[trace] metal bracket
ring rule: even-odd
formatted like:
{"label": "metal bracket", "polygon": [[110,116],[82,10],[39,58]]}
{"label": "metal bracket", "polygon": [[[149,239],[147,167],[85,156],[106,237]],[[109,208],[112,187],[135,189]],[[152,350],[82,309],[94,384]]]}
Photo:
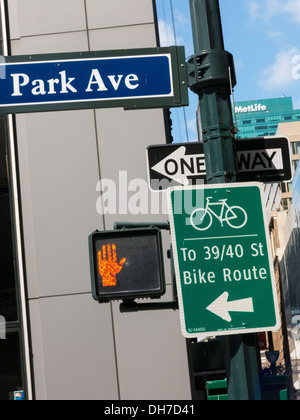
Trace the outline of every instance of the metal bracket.
{"label": "metal bracket", "polygon": [[175,299],[175,301],[169,302],[147,303],[138,303],[134,301],[124,301],[120,305],[120,312],[122,313],[137,312],[141,311],[158,310],[178,310],[179,306],[178,307],[178,303]]}
{"label": "metal bracket", "polygon": [[223,50],[214,50],[208,50],[192,55],[187,63],[188,73],[188,81],[190,89],[198,95],[204,87],[215,86],[217,84],[229,86],[228,87],[229,92],[236,84],[236,77],[233,56],[228,52]]}
{"label": "metal bracket", "polygon": [[133,229],[150,228],[152,227],[157,228],[161,230],[170,230],[170,226],[169,222],[156,222],[158,223],[152,222],[144,222],[140,223],[126,222],[115,222],[114,225],[114,230],[129,229]]}

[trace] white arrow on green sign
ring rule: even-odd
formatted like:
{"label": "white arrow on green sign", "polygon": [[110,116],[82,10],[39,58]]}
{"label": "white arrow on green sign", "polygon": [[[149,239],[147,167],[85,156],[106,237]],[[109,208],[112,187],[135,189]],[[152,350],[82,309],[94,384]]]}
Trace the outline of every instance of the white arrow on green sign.
{"label": "white arrow on green sign", "polygon": [[253,313],[254,311],[253,302],[252,298],[238,300],[236,301],[228,302],[229,294],[228,292],[225,292],[211,304],[206,309],[228,322],[231,322],[232,319],[229,313],[232,312],[249,312]]}
{"label": "white arrow on green sign", "polygon": [[201,336],[213,336],[278,330],[280,326],[279,309],[271,250],[265,212],[265,203],[262,186],[258,183],[244,183],[203,186],[170,188],[169,195],[170,216],[174,257],[182,330],[184,336],[190,338]]}

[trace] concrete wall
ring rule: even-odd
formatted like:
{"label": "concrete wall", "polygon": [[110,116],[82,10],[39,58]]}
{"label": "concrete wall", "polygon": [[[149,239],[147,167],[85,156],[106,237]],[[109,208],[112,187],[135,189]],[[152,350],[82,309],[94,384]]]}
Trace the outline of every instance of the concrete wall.
{"label": "concrete wall", "polygon": [[[88,235],[96,229],[111,229],[115,220],[166,221],[167,215],[100,215],[96,210],[96,203],[99,197],[96,187],[99,178],[109,178],[119,183],[119,171],[128,171],[128,179],[147,179],[145,155],[147,145],[165,142],[163,110],[127,111],[120,109],[103,109],[99,110],[71,111],[21,115],[16,116],[16,124],[23,221],[26,271],[34,368],[36,399],[190,399],[190,390],[185,342],[180,333],[178,312],[166,311],[132,314],[120,314],[118,303],[99,305],[92,299],[90,281],[88,250]],[[8,0],[12,55],[148,47],[156,46],[156,41],[152,0]],[[169,245],[170,237],[165,233],[164,244]],[[171,297],[171,287],[169,283],[166,299]],[[169,269],[166,276],[170,284]]]}

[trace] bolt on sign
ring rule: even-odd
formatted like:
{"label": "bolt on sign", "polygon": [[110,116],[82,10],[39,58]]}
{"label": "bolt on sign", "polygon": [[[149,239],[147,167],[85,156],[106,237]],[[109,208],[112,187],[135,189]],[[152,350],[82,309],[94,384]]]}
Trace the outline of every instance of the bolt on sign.
{"label": "bolt on sign", "polygon": [[279,330],[280,326],[279,310],[268,228],[266,223],[265,206],[262,186],[258,183],[248,183],[246,184],[227,184],[191,187],[175,187],[170,189],[168,194],[176,276],[178,292],[182,332],[185,337],[214,336]]}
{"label": "bolt on sign", "polygon": [[102,232],[96,231],[89,236],[90,266],[91,270],[92,291],[94,299],[100,302],[107,302],[115,300],[133,300],[137,298],[160,298],[165,292],[164,266],[163,262],[161,233],[159,229],[155,228],[149,228],[145,229],[132,229],[109,231]]}

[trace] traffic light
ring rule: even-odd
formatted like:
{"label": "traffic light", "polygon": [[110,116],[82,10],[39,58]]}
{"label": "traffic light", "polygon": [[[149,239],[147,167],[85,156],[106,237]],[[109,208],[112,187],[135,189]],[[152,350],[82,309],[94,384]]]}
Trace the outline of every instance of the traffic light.
{"label": "traffic light", "polygon": [[89,237],[89,244],[91,272],[92,290],[94,299],[101,303],[116,300],[133,300],[137,298],[160,298],[165,292],[165,285],[161,233],[158,228],[151,227],[151,228],[118,230],[101,232],[95,231]]}

